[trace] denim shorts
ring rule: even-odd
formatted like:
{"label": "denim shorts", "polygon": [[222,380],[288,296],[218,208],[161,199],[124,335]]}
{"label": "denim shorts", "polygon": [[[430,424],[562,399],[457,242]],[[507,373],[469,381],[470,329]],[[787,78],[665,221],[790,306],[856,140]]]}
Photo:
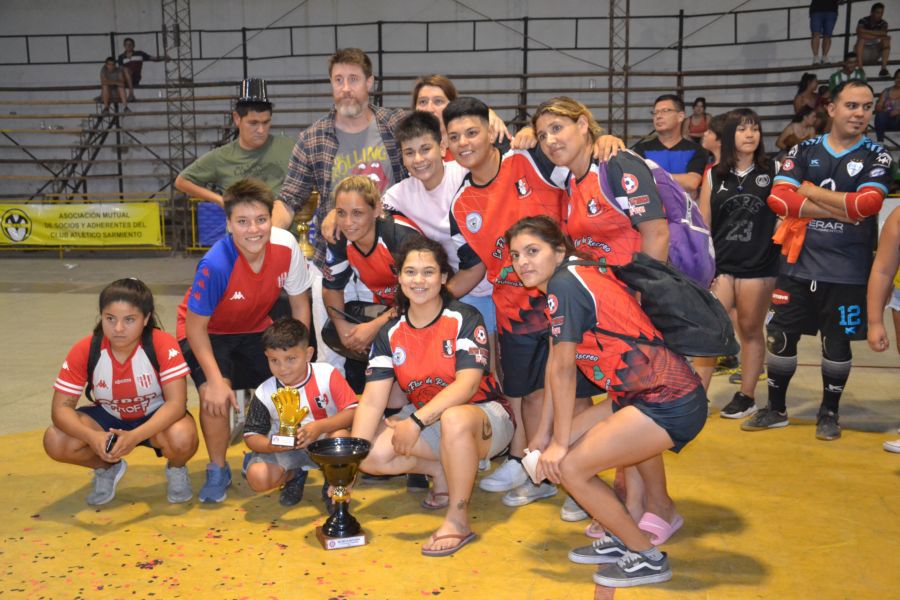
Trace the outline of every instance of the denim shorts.
{"label": "denim shorts", "polygon": [[[121,420],[112,415],[101,406],[96,405],[78,407],[76,410],[87,415],[96,422],[104,431],[108,431],[112,428],[130,431],[145,423],[152,417],[155,412],[140,418],[132,420]],[[152,445],[148,438],[137,445],[151,448],[156,453],[157,457],[163,457],[162,450]]]}
{"label": "denim shorts", "polygon": [[310,458],[306,449],[295,449],[282,452],[261,453],[255,452],[251,452],[249,458],[246,463],[247,468],[256,463],[262,462],[277,465],[286,472],[293,471],[300,469],[307,470],[318,469],[318,465]]}
{"label": "denim shorts", "polygon": [[663,402],[647,402],[640,399],[627,400],[621,405],[617,402],[613,403],[612,408],[615,412],[626,406],[633,406],[650,418],[659,426],[665,430],[674,443],[671,451],[678,453],[686,444],[694,439],[704,427],[708,417],[708,403],[706,394],[703,388],[699,386],[679,399]]}
{"label": "denim shorts", "polygon": [[838,12],[810,12],[810,29],[811,33],[818,33],[825,37],[831,37],[838,16]]}

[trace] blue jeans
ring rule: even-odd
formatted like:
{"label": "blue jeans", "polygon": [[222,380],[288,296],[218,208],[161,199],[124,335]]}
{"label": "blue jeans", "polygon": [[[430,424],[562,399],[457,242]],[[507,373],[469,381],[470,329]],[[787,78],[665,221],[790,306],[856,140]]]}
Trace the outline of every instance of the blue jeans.
{"label": "blue jeans", "polygon": [[900,131],[900,115],[891,116],[890,112],[884,111],[875,113],[874,126],[876,133],[876,137],[879,142],[884,141],[884,135],[886,131]]}

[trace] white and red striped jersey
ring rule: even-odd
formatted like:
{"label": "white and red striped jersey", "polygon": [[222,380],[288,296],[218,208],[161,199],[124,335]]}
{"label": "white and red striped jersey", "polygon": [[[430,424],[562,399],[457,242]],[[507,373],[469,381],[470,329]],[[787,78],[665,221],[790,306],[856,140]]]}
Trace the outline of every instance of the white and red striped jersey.
{"label": "white and red striped jersey", "polygon": [[[306,380],[292,387],[299,389],[300,405],[308,408],[309,412],[299,426],[332,416],[343,410],[357,405],[358,401],[355,393],[338,370],[328,363],[310,363]],[[273,376],[257,387],[247,415],[244,436],[258,434],[270,436],[278,431],[280,424],[278,413],[271,398],[273,393],[284,385]]]}
{"label": "white and red striped jersey", "polygon": [[[164,401],[162,385],[168,382],[188,375],[189,370],[175,338],[168,333],[155,329],[153,333],[153,343],[160,370],[158,374],[139,342],[132,354],[121,364],[112,354],[108,339],[102,339],[100,355],[92,377],[94,403],[100,405],[113,416],[121,420],[132,420],[146,417],[158,409]],[[60,370],[53,389],[70,396],[81,397],[87,380],[87,368],[92,336],[88,335],[76,343],[69,352]]]}

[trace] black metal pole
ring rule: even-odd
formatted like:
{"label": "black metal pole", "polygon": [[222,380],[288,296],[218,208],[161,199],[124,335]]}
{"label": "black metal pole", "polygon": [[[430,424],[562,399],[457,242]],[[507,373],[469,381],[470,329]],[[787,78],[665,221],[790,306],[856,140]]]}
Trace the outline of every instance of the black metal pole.
{"label": "black metal pole", "polygon": [[[853,2],[846,2],[845,26],[844,47],[844,56],[850,51],[850,47],[851,25],[852,21],[851,14]],[[840,59],[843,60],[843,55]]]}
{"label": "black metal pole", "polygon": [[528,94],[527,90],[528,84],[528,65],[529,17],[526,16],[522,18],[523,22],[523,37],[522,60],[522,76],[520,80],[519,108],[517,112],[516,120],[520,123],[526,122],[527,118]]}
{"label": "black metal pole", "polygon": [[384,72],[383,63],[383,59],[384,55],[383,50],[383,40],[382,36],[383,30],[383,22],[379,20],[377,23],[377,45],[378,67],[378,75],[375,89],[377,93],[375,100],[375,104],[378,106],[383,106],[384,102],[383,93],[383,76]]}
{"label": "black metal pole", "polygon": [[244,80],[249,77],[248,72],[248,63],[247,40],[247,27],[242,27],[241,31],[242,37],[242,55],[243,75]]}
{"label": "black metal pole", "polygon": [[677,59],[677,89],[678,95],[683,97],[683,77],[682,73],[683,65],[683,46],[684,24],[684,10],[680,9],[678,17],[678,36]]}

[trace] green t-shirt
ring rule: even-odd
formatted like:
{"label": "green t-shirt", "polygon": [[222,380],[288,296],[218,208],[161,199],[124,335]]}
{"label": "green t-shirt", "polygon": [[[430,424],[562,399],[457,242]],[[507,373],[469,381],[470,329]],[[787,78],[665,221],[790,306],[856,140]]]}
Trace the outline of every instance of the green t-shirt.
{"label": "green t-shirt", "polygon": [[830,91],[834,91],[835,88],[842,83],[853,79],[857,79],[865,82],[867,81],[865,73],[863,69],[857,67],[848,75],[842,69],[832,74],[829,80],[829,87]]}
{"label": "green t-shirt", "polygon": [[211,185],[222,191],[239,180],[248,177],[255,177],[266,183],[272,190],[274,196],[278,197],[287,171],[294,144],[291,138],[281,135],[270,135],[266,144],[256,150],[248,151],[240,147],[238,140],[213,150],[199,158],[179,174],[196,185],[207,187]]}

